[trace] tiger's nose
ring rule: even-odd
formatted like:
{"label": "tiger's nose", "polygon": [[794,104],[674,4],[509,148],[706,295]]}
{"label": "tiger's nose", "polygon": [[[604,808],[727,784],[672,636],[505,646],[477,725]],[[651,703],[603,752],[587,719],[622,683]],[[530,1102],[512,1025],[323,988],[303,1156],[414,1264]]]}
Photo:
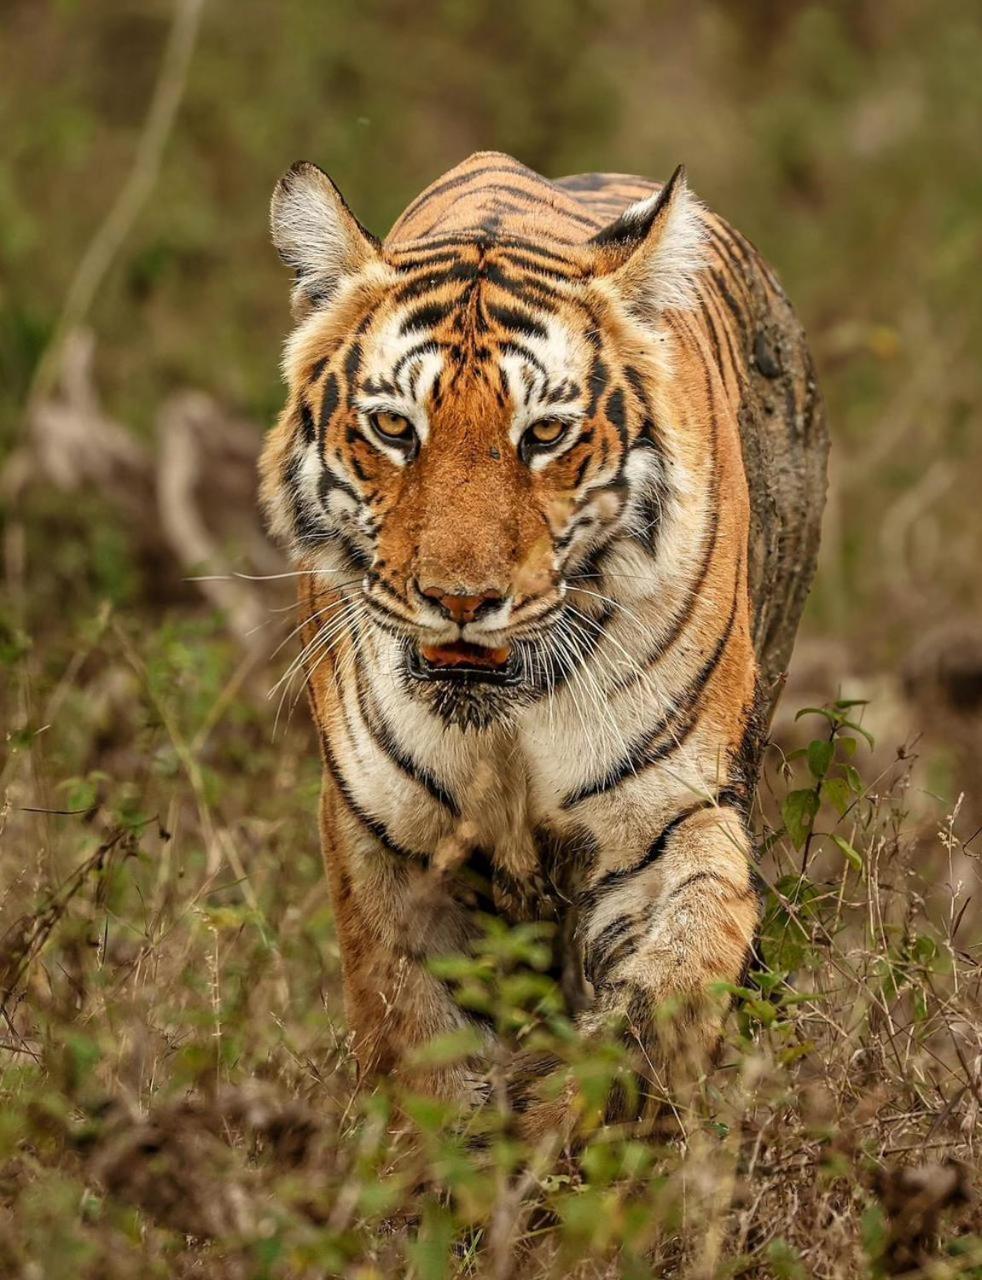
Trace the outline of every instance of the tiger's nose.
{"label": "tiger's nose", "polygon": [[474,594],[454,593],[445,591],[442,587],[417,583],[417,587],[421,595],[440,609],[448,617],[459,624],[473,622],[501,603],[505,596],[493,589],[486,589]]}

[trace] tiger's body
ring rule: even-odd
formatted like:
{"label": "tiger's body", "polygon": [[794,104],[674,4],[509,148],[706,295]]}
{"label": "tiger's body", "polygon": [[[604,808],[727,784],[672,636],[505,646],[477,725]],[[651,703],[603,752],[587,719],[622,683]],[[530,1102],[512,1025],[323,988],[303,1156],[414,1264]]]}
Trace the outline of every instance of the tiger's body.
{"label": "tiger's body", "polygon": [[[435,1036],[473,1023],[428,965],[430,957],[466,950],[487,911],[511,921],[556,920],[564,987],[585,1035],[612,1019],[630,1031],[661,1088],[705,1061],[718,1040],[722,1005],[709,991],[744,975],[759,917],[749,814],[762,734],[811,573],[824,494],[825,430],[802,337],[777,283],[748,242],[689,197],[678,175],[665,187],[621,175],[586,175],[549,182],[504,155],[480,152],[440,179],[407,208],[382,246],[359,227],[329,180],[311,166],[294,168],[273,197],[274,240],[295,273],[298,326],[286,349],[290,400],[263,456],[263,496],[272,525],[303,569],[304,667],[325,765],[321,830],[342,952],[347,1012],[364,1072],[406,1072],[413,1050]],[[479,1057],[413,1076],[415,1084],[470,1101],[484,1097],[487,1064]],[[545,1065],[517,1058],[511,1074],[532,1130],[568,1123],[560,1101],[528,1100]]]}

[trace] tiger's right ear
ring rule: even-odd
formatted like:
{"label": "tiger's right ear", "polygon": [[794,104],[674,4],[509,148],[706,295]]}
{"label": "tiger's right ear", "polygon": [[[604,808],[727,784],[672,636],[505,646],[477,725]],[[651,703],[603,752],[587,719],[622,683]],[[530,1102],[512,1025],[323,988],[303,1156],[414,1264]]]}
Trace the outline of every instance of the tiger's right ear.
{"label": "tiger's right ear", "polygon": [[302,161],[293,165],[279,181],[273,193],[270,211],[272,240],[282,261],[295,272],[296,280],[293,296],[294,313],[299,319],[311,310],[329,301],[345,278],[353,275],[379,257],[380,241],[364,228],[351,211],[333,181],[317,165]]}

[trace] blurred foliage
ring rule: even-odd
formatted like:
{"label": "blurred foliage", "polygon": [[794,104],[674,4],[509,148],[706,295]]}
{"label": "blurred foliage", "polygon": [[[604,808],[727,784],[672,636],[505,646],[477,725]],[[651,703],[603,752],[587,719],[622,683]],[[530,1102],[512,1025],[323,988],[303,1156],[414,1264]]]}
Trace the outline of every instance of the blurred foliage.
{"label": "blurred foliage", "polygon": [[[433,970],[508,1043],[568,1069],[568,1096],[584,1146],[573,1161],[557,1135],[525,1141],[493,1060],[487,1104],[467,1114],[394,1078],[357,1091],[340,1005],[338,948],[312,826],[319,770],[305,733],[289,717],[274,740],[263,701],[227,696],[236,681],[236,654],[218,627],[174,622],[150,636],[105,608],[79,632],[75,666],[40,674],[29,648],[4,650],[5,673],[34,711],[2,763],[3,923],[0,942],[0,1274],[15,1280],[141,1280],[148,1276],[226,1280],[323,1280],[324,1276],[560,1280],[678,1275],[704,1280],[884,1277],[982,1278],[982,1236],[975,1134],[982,1027],[978,949],[959,935],[970,894],[943,874],[962,850],[940,810],[931,833],[908,824],[909,761],[872,780],[863,708],[846,701],[804,710],[815,736],[799,751],[775,757],[776,825],[764,825],[765,914],[758,967],[739,988],[718,1069],[673,1102],[658,1125],[599,1122],[612,1088],[621,1099],[660,1088],[629,1041],[579,1038],[552,976],[549,925],[488,923],[467,953],[434,957]],[[481,1038],[460,1031],[419,1047],[416,1066],[475,1060]]]}

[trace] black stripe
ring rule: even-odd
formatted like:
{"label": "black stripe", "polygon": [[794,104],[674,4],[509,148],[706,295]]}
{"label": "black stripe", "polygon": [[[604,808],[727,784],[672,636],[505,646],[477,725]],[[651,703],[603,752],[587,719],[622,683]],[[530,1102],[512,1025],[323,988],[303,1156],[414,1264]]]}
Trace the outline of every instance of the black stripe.
{"label": "black stripe", "polygon": [[[695,726],[697,716],[694,714],[703,691],[717,669],[734,628],[740,589],[740,573],[738,572],[731,608],[726,625],[711,654],[682,694],[675,707],[637,741],[622,758],[609,768],[603,776],[585,784],[564,798],[560,807],[565,810],[589,798],[616,788],[628,777],[666,758],[682,745]],[[679,732],[673,732],[681,724],[683,717],[689,717]]]}
{"label": "black stripe", "polygon": [[392,838],[384,824],[364,811],[354,798],[342,774],[332,751],[327,735],[322,733],[321,738],[323,754],[326,766],[350,812],[382,845],[387,851],[402,858],[424,860],[426,856],[401,845]]}
{"label": "black stripe", "polygon": [[340,397],[338,381],[335,374],[331,373],[326,380],[324,392],[320,407],[319,424],[320,447],[323,452],[326,433],[330,422],[339,405]]}
{"label": "black stripe", "polygon": [[305,399],[301,399],[300,404],[300,416],[301,430],[305,443],[309,444],[314,442],[316,435],[316,429],[312,411]]}
{"label": "black stripe", "polygon": [[516,164],[505,166],[499,164],[484,166],[439,182],[423,192],[410,203],[399,218],[399,223],[404,223],[423,210],[430,201],[450,190],[455,190],[489,174],[495,173],[513,176],[517,173],[527,173],[533,178],[538,175]]}
{"label": "black stripe", "polygon": [[497,264],[489,263],[484,274],[488,283],[524,303],[534,302],[537,306],[554,314],[565,301],[562,294],[543,281],[529,276],[511,276],[501,270]]}
{"label": "black stripe", "polygon": [[491,318],[505,329],[516,330],[525,335],[546,338],[547,332],[544,326],[539,323],[526,313],[513,308],[505,307],[491,302],[487,307],[487,311]]}
{"label": "black stripe", "polygon": [[621,868],[608,872],[595,883],[581,893],[578,900],[581,909],[593,909],[607,892],[621,886],[660,860],[667,850],[668,842],[677,829],[697,813],[710,809],[737,808],[738,798],[731,790],[722,790],[715,799],[706,799],[688,807],[670,821],[651,843],[642,858],[630,867]]}
{"label": "black stripe", "polygon": [[445,320],[451,309],[451,305],[446,303],[426,303],[413,310],[405,316],[400,325],[399,334],[404,335],[411,330],[425,328],[433,328]]}
{"label": "black stripe", "polygon": [[714,807],[712,801],[707,800],[690,806],[671,820],[651,843],[640,861],[629,867],[621,868],[606,873],[594,884],[580,893],[579,902],[580,910],[592,910],[608,892],[619,887],[644,871],[661,858],[666,851],[669,839],[680,826],[696,813],[707,807]]}
{"label": "black stripe", "polygon": [[322,460],[321,473],[318,480],[319,493],[326,495],[335,489],[345,494],[357,503],[361,503],[361,496],[347,480],[332,470],[326,460]]}
{"label": "black stripe", "polygon": [[[472,285],[477,277],[477,263],[455,257],[448,268],[435,273],[425,266],[420,269],[419,274],[414,276],[396,289],[391,296],[397,304],[413,299],[417,299],[432,292],[436,292],[454,284]],[[452,305],[460,299],[454,299]]]}
{"label": "black stripe", "polygon": [[[658,469],[656,474],[645,477],[643,492],[637,499],[637,514],[642,526],[631,530],[631,536],[646,552],[653,552],[661,528],[663,508],[669,492],[660,463],[656,462]],[[648,438],[638,439],[636,447],[657,448]]]}
{"label": "black stripe", "polygon": [[420,356],[438,351],[444,345],[429,337],[410,348],[399,357],[391,371],[391,378],[397,382],[400,375],[407,364],[412,360]]}
{"label": "black stripe", "polygon": [[498,349],[503,354],[509,354],[518,355],[532,365],[543,378],[547,378],[548,374],[545,366],[539,358],[529,349],[522,344],[515,341],[508,340],[500,343]]}
{"label": "black stripe", "polygon": [[586,412],[586,418],[591,417],[595,414],[600,398],[605,392],[608,384],[609,372],[606,363],[598,355],[595,359],[587,381],[590,397]]}
{"label": "black stripe", "polygon": [[406,776],[426,790],[428,794],[456,818],[460,818],[460,807],[453,795],[443,787],[433,774],[400,749],[390,727],[379,710],[368,706],[368,698],[362,682],[362,674],[360,666],[356,664],[355,677],[357,698],[362,717],[373,741]]}
{"label": "black stripe", "polygon": [[362,349],[360,341],[353,341],[345,357],[343,369],[349,398],[355,390],[355,383],[361,362]]}
{"label": "black stripe", "polygon": [[691,884],[706,880],[712,880],[724,885],[728,883],[719,873],[711,871],[699,871],[690,875],[674,887],[664,901],[670,901],[685,891]]}
{"label": "black stripe", "polygon": [[605,189],[610,183],[610,175],[603,173],[595,172],[573,175],[556,180],[555,185],[559,186],[565,190],[572,191],[597,192]]}
{"label": "black stripe", "polygon": [[[613,950],[620,950],[619,944],[623,947],[625,936],[635,923],[634,919],[628,915],[617,919],[603,929],[596,939],[585,946],[583,960],[585,977],[593,984],[601,966],[610,967],[611,954]],[[625,941],[633,945],[634,940],[633,936]]]}
{"label": "black stripe", "polygon": [[608,397],[605,407],[605,415],[614,426],[616,430],[622,446],[626,446],[627,440],[627,423],[624,394],[622,389],[617,388]]}

